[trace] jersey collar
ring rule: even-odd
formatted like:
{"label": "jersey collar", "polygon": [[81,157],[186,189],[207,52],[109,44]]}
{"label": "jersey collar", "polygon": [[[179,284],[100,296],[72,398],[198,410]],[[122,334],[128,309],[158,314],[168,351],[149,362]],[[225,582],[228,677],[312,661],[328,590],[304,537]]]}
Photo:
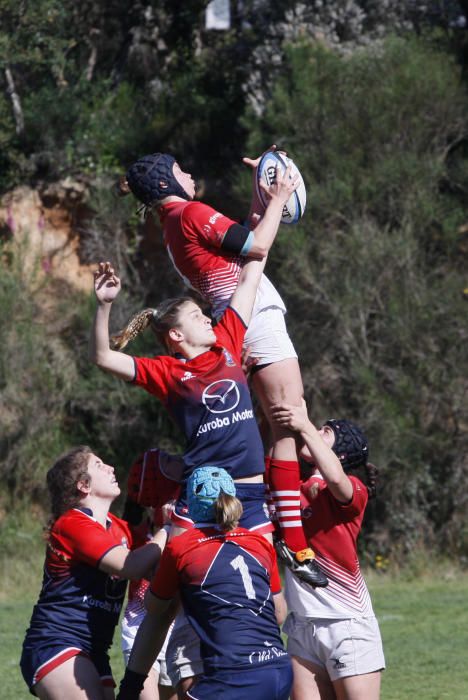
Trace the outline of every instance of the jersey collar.
{"label": "jersey collar", "polygon": [[[92,509],[85,507],[81,506],[83,507],[76,507],[75,509],[83,513],[91,518],[95,521],[97,522],[95,518],[94,517]],[[112,523],[112,522],[111,518],[108,515],[106,518],[106,527],[108,530]]]}

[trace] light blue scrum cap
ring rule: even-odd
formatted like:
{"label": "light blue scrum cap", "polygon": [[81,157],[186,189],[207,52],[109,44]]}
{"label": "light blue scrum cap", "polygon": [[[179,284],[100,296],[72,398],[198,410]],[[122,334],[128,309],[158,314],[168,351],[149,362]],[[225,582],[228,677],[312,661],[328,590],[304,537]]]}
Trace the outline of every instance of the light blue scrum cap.
{"label": "light blue scrum cap", "polygon": [[220,493],[223,492],[232,496],[236,496],[236,491],[234,482],[226,470],[215,466],[208,465],[195,469],[191,475],[187,483],[187,494],[189,514],[191,518],[194,522],[210,522],[214,520],[214,505]]}

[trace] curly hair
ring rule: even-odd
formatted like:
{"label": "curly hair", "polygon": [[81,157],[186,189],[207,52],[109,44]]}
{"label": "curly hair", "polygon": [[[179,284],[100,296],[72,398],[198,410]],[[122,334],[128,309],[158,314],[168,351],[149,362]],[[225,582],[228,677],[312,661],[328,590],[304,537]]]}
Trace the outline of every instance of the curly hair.
{"label": "curly hair", "polygon": [[81,445],[73,448],[59,457],[47,473],[47,482],[51,503],[51,517],[49,523],[49,529],[53,524],[63,513],[79,504],[82,496],[77,487],[79,481],[89,481],[88,467],[89,459],[93,452],[88,446]]}

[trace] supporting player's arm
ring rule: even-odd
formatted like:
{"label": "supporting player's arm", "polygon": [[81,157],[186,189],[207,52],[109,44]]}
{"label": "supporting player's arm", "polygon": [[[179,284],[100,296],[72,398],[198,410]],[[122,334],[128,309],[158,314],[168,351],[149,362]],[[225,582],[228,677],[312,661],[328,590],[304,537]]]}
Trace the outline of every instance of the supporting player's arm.
{"label": "supporting player's arm", "polygon": [[301,407],[285,404],[280,404],[272,408],[272,416],[277,423],[295,432],[299,433],[312,458],[314,464],[319,470],[327,483],[330,491],[337,500],[343,503],[349,502],[353,496],[353,487],[352,483],[344,471],[340,461],[337,456],[324,440],[308,417],[306,405],[304,401]]}
{"label": "supporting player's arm", "polygon": [[[163,600],[157,598],[151,594],[147,594],[145,601],[147,608],[147,613],[138,629],[124,677],[121,682],[117,700],[138,700],[141,691],[147,676],[165,640],[169,627],[175,616],[178,606],[178,599]],[[155,600],[150,603],[146,602],[149,596]]]}
{"label": "supporting player's arm", "polygon": [[143,624],[140,627],[133,646],[128,666],[130,669],[139,673],[148,673],[162,647],[169,628],[175,616],[178,605],[178,599],[165,600],[157,598],[154,594],[148,593],[145,599],[145,604],[147,611]]}
{"label": "supporting player's arm", "polygon": [[118,546],[113,548],[103,556],[99,564],[99,569],[112,575],[116,575],[122,578],[137,580],[141,578],[151,578],[155,568],[159,562],[163,550],[167,542],[167,538],[168,534],[166,528],[161,528],[148,543],[131,551],[122,546]]}
{"label": "supporting player's arm", "polygon": [[287,614],[287,606],[285,598],[283,592],[278,592],[280,593],[273,594],[273,599],[275,610],[276,619],[279,626],[283,624],[286,618]]}

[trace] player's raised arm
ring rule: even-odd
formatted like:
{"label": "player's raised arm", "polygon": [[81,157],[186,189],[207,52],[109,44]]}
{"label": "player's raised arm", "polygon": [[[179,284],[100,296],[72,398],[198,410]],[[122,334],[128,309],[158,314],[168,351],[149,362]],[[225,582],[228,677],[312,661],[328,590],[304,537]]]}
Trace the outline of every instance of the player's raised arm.
{"label": "player's raised arm", "polygon": [[[282,174],[278,172],[274,183],[268,187],[261,182],[261,185],[268,196],[269,200],[264,216],[258,225],[268,236],[273,243],[281,220],[283,207],[297,186],[297,180],[290,177],[290,166]],[[240,275],[237,287],[231,299],[230,306],[235,309],[246,325],[250,322],[257,289],[266,263],[266,255],[261,260],[253,259],[246,262]]]}
{"label": "player's raised arm", "polygon": [[[252,168],[252,197],[248,221],[252,230],[251,234],[252,238],[250,242],[245,256],[249,258],[258,259],[262,259],[267,256],[276,236],[278,227],[275,228],[269,225],[269,221],[265,220],[266,216],[265,207],[258,194],[257,186],[256,182],[257,178],[257,169],[264,156],[269,152],[276,153],[276,146],[273,145],[259,157],[255,159],[244,157],[243,162]],[[283,213],[283,207],[289,199],[293,191],[298,187],[299,183],[297,177],[292,178],[293,186],[283,203],[281,209],[281,213]],[[260,177],[258,181],[258,185],[263,191],[267,197],[271,196],[270,190]],[[278,160],[277,178],[280,170],[280,160]],[[291,167],[287,168],[288,178],[291,174]],[[286,177],[286,172],[284,172],[282,177]],[[281,155],[286,155],[282,151]]]}
{"label": "player's raised arm", "polygon": [[94,286],[97,303],[97,307],[90,338],[89,349],[89,360],[101,368],[124,380],[129,381],[133,380],[135,372],[133,358],[123,353],[111,350],[109,342],[109,319],[111,307],[121,288],[120,280],[109,262],[100,262],[98,268],[94,274]]}
{"label": "player's raised arm", "polygon": [[[274,144],[258,157],[253,159],[248,157],[243,157],[243,163],[251,168],[252,180],[252,188],[250,208],[246,222],[250,225],[251,229],[255,229],[263,215],[265,208],[259,196],[256,184],[257,170],[260,163],[264,155],[270,151],[275,152],[277,147]],[[260,249],[261,245],[258,239],[260,238],[260,230],[255,240],[255,233],[253,243],[249,251],[248,256],[252,257],[256,257],[256,251],[262,257]]]}
{"label": "player's raised arm", "polygon": [[312,458],[314,463],[326,481],[331,492],[336,499],[341,502],[347,502],[352,498],[353,487],[338,458],[327,442],[308,417],[306,405],[304,401],[302,406],[294,406],[286,404],[279,404],[273,407],[272,414],[275,421],[299,434]]}

